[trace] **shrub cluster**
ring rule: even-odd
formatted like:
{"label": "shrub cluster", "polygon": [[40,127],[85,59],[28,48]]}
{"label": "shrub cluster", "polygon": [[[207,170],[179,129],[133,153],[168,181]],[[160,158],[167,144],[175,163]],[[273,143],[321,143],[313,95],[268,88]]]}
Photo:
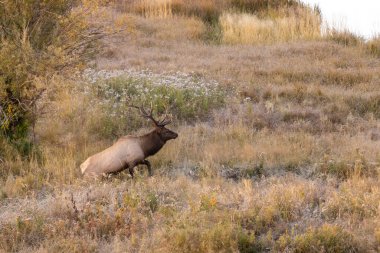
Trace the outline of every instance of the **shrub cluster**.
{"label": "shrub cluster", "polygon": [[[131,77],[124,77],[123,76],[104,80],[100,80],[89,87],[95,94],[94,99],[94,103],[100,103],[107,114],[104,115],[103,133],[104,136],[121,135],[140,127],[143,120],[136,109],[130,108],[129,105],[145,106],[148,109],[151,105],[155,114],[172,113],[177,119],[190,122],[196,119],[204,119],[209,116],[211,111],[216,108],[221,107],[225,102],[225,92],[217,86],[190,86],[180,87],[169,84],[155,84],[151,81],[146,79],[138,79]],[[121,130],[119,126],[124,126]]]}

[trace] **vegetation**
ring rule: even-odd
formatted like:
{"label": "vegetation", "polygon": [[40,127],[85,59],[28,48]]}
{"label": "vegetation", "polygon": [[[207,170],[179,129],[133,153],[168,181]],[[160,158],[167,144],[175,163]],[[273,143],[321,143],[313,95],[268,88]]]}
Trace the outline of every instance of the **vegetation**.
{"label": "vegetation", "polygon": [[[0,252],[316,252],[376,252],[380,250],[380,178],[380,111],[378,39],[366,42],[354,35],[335,31],[321,35],[319,12],[295,1],[215,1],[209,0],[115,1],[71,1],[0,1],[0,99],[2,127],[0,141]],[[166,146],[151,161],[155,176],[147,177],[145,167],[132,180],[127,172],[97,181],[83,179],[78,167],[87,157],[106,148],[123,135],[146,133],[152,126],[126,105],[130,103],[153,105],[157,116],[168,110],[174,118],[172,127],[180,136]],[[73,51],[64,48],[69,45],[77,48]]]}
{"label": "vegetation", "polygon": [[[100,28],[89,26],[85,15],[89,13],[80,7],[81,2],[77,0],[53,1],[36,1],[1,1],[0,6],[0,115],[0,124],[1,136],[17,142],[24,140],[28,142],[27,136],[30,127],[35,124],[37,115],[36,104],[49,85],[49,81],[54,74],[78,67],[86,61],[95,48],[94,44],[102,35]],[[20,150],[27,148],[20,146]]]}

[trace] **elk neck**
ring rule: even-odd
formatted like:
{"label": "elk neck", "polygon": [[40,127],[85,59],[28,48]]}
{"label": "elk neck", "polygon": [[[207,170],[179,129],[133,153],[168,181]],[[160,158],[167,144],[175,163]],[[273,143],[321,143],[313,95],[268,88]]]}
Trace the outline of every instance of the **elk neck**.
{"label": "elk neck", "polygon": [[161,139],[160,135],[154,130],[140,137],[140,139],[141,147],[144,153],[145,157],[147,157],[156,154],[163,146],[166,142],[165,141]]}

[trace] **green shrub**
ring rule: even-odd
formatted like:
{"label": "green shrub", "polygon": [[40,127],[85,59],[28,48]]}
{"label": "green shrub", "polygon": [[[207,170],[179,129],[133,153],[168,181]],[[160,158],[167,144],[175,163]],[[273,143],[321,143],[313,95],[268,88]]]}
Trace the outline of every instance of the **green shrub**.
{"label": "green shrub", "polygon": [[110,136],[112,132],[115,135],[120,135],[140,127],[144,120],[136,109],[128,107],[128,104],[143,105],[148,108],[152,105],[153,109],[156,114],[163,114],[168,110],[176,119],[191,122],[197,119],[206,119],[212,110],[224,105],[225,101],[225,94],[220,88],[216,87],[199,86],[178,87],[173,85],[155,84],[147,80],[121,77],[98,81],[93,87],[93,91],[97,97],[95,103],[101,103],[105,114],[103,115],[105,124],[100,131],[104,133],[104,136]]}

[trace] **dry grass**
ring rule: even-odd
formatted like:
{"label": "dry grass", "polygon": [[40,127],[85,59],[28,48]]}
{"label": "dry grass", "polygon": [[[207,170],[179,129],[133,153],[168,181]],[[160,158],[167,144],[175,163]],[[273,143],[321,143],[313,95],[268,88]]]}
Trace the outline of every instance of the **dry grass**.
{"label": "dry grass", "polygon": [[[102,82],[113,89],[100,90],[98,84],[55,78],[52,82],[54,89],[49,90],[41,105],[43,113],[34,131],[39,145],[30,159],[23,157],[4,140],[0,141],[0,249],[6,252],[260,252],[268,250],[275,252],[376,252],[380,250],[379,182],[380,158],[379,59],[369,55],[359,46],[347,46],[326,40],[259,45],[218,45],[201,43],[199,37],[206,25],[199,19],[173,16],[169,19],[147,18],[130,14],[112,12],[115,18],[126,17],[133,26],[128,32],[107,40],[107,52],[96,59],[97,69],[113,72],[134,69],[134,81]],[[134,114],[121,106],[116,94],[106,92],[111,90],[122,91],[125,85],[145,83],[149,80],[155,83],[170,83],[181,87],[183,80],[194,80],[190,83],[211,83],[224,90],[224,103],[213,104],[198,117],[199,108],[178,105],[178,119],[171,128],[179,133],[179,138],[167,144],[159,154],[151,158],[155,176],[148,178],[143,168],[132,181],[127,173],[95,182],[82,179],[78,166],[86,157],[108,146],[121,135],[148,132],[149,126]],[[188,95],[194,102],[211,101],[198,96],[189,89]]]}
{"label": "dry grass", "polygon": [[230,44],[267,44],[269,43],[302,40],[315,40],[321,37],[320,31],[321,25],[321,21],[319,16],[311,11],[306,9],[300,9],[285,17],[261,19],[251,14],[246,13],[240,14],[224,13],[220,18],[220,22],[222,29],[224,42]]}
{"label": "dry grass", "polygon": [[143,15],[148,18],[152,17],[165,18],[169,18],[173,16],[172,5],[172,0],[140,0],[138,4],[135,6],[135,10]]}
{"label": "dry grass", "polygon": [[[222,37],[221,42],[232,44],[247,44],[268,43],[299,40],[305,39],[310,40],[320,38],[321,22],[320,15],[315,10],[300,4],[295,1],[285,1],[279,2],[273,1],[225,1],[203,0],[192,1],[180,0],[140,0],[117,6],[117,9],[127,12],[132,12],[137,13],[147,18],[164,19],[171,19],[176,16],[198,17],[203,21],[207,27],[204,38],[208,40],[219,42],[221,35]],[[231,10],[235,12],[232,15]]]}
{"label": "dry grass", "polygon": [[380,36],[377,36],[366,43],[366,46],[369,53],[379,58],[380,56]]}

